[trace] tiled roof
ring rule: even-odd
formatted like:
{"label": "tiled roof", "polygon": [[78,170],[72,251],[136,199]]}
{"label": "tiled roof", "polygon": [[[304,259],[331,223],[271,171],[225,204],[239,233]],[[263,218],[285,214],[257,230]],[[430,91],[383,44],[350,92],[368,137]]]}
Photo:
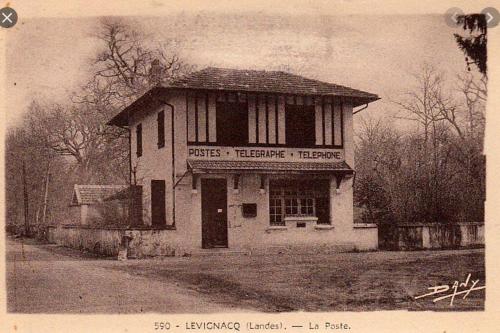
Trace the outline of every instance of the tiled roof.
{"label": "tiled roof", "polygon": [[165,86],[156,86],[147,92],[108,121],[107,125],[127,126],[129,117],[137,111],[152,108],[156,105],[162,105],[159,101],[168,89],[197,89],[217,91],[229,91],[280,94],[319,96],[339,96],[351,99],[352,107],[355,107],[378,100],[380,98],[375,94],[331,83],[324,82],[281,71],[248,70],[228,69],[209,67],[202,70],[192,73]]}
{"label": "tiled roof", "polygon": [[141,186],[137,185],[132,185],[124,188],[110,195],[103,198],[103,201],[110,201],[117,200],[121,201],[130,199],[132,195],[133,196],[138,195],[143,192]]}
{"label": "tiled roof", "polygon": [[281,71],[247,70],[230,69],[209,67],[172,82],[168,87],[199,89],[217,90],[240,91],[305,95],[326,95],[352,97],[365,99],[369,102],[379,99],[377,95],[359,90],[331,83],[324,82]]}
{"label": "tiled roof", "polygon": [[81,185],[75,184],[72,198],[71,205],[86,205],[95,203],[100,202],[105,198],[110,196],[128,187],[125,185]]}
{"label": "tiled roof", "polygon": [[300,172],[330,172],[341,171],[350,173],[353,171],[347,163],[343,161],[339,162],[285,162],[263,161],[228,161],[196,160],[188,160],[189,167],[192,169],[193,173],[200,173],[214,171],[235,171],[233,172],[242,171],[277,171]]}

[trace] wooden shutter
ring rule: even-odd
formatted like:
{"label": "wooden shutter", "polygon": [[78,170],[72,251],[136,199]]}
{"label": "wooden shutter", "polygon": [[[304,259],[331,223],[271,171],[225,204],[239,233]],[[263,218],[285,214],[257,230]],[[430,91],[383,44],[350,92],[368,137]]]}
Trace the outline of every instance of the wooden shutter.
{"label": "wooden shutter", "polygon": [[157,128],[158,134],[157,132],[158,143],[157,141],[158,148],[161,148],[165,146],[165,115],[164,111],[160,111],[158,114],[157,123]]}
{"label": "wooden shutter", "polygon": [[136,128],[136,151],[137,157],[143,156],[142,155],[142,124],[138,124]]}

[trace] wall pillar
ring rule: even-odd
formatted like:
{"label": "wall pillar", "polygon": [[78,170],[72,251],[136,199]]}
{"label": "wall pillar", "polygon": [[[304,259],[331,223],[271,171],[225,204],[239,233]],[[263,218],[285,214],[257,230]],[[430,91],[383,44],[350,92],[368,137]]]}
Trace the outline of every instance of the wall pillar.
{"label": "wall pillar", "polygon": [[83,225],[87,225],[88,223],[88,205],[81,205],[80,208],[80,219],[81,217],[80,223]]}
{"label": "wall pillar", "polygon": [[423,226],[422,229],[422,248],[427,249],[431,247],[430,242],[430,235],[429,226]]}
{"label": "wall pillar", "polygon": [[343,234],[351,233],[353,229],[353,199],[352,178],[343,178],[338,191],[337,190],[337,185],[336,178],[333,176],[330,180],[330,207],[331,221],[336,233]]}

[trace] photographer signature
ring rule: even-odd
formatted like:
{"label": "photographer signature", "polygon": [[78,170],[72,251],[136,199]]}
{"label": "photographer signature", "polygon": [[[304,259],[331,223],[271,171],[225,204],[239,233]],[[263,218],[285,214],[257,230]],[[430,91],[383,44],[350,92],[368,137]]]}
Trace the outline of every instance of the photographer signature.
{"label": "photographer signature", "polygon": [[453,303],[456,296],[463,295],[462,299],[466,299],[469,294],[473,291],[481,290],[486,288],[486,285],[481,286],[477,286],[480,280],[479,279],[475,280],[471,280],[471,275],[470,272],[464,282],[455,281],[452,286],[448,285],[441,285],[427,288],[432,291],[426,294],[415,297],[417,299],[440,294],[445,293],[450,290],[450,293],[439,297],[434,297],[433,303],[450,298],[450,306],[453,306]]}

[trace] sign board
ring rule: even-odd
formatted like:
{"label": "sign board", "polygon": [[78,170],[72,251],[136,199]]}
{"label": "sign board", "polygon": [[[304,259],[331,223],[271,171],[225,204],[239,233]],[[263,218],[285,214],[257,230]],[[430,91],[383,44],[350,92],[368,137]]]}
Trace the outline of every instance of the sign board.
{"label": "sign board", "polygon": [[188,147],[188,158],[195,160],[230,160],[234,161],[240,160],[296,162],[338,162],[344,160],[344,149],[305,148],[264,147],[233,147],[211,146],[204,146],[194,145]]}

